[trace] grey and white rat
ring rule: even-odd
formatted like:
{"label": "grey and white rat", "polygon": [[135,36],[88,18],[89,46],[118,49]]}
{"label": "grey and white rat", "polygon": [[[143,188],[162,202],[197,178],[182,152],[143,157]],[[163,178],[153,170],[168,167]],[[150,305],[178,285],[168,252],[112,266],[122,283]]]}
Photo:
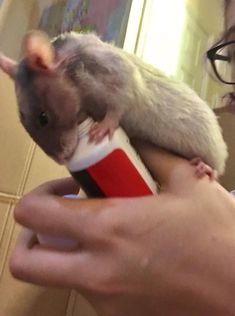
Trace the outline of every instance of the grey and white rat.
{"label": "grey and white rat", "polygon": [[0,67],[14,80],[15,84],[21,122],[34,140],[46,153],[59,163],[64,163],[71,157],[79,141],[78,126],[88,115],[98,122],[92,129],[90,133],[91,139],[98,141],[107,133],[111,135],[118,126],[122,126],[130,138],[134,137],[150,142],[180,155],[188,159],[199,157],[220,174],[224,173],[227,150],[216,116],[207,104],[190,88],[184,84],[166,76],[151,66],[146,64],[140,59],[111,44],[103,42],[94,34],[78,34],[73,32],[60,35],[51,41],[45,33],[38,31],[31,31],[25,37],[23,43],[24,59],[18,63],[0,54]]}

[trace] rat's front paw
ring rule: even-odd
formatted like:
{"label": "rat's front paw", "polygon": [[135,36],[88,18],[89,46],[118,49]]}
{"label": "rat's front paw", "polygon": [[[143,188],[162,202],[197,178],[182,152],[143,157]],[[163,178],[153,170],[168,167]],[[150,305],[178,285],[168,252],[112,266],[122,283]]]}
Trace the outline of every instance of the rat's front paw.
{"label": "rat's front paw", "polygon": [[201,178],[206,175],[208,175],[211,181],[212,180],[217,180],[217,171],[211,168],[210,166],[203,162],[201,158],[199,157],[193,158],[190,162],[191,165],[195,166],[195,173],[197,177]]}
{"label": "rat's front paw", "polygon": [[89,134],[89,141],[92,142],[98,143],[102,141],[105,136],[108,135],[110,139],[111,139],[116,128],[116,125],[110,120],[104,120],[100,122],[95,122],[90,129]]}

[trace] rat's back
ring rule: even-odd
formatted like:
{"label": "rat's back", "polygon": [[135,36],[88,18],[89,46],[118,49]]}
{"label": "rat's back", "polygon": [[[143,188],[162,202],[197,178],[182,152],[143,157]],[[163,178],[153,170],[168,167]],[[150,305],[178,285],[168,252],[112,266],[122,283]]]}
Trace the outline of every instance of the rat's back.
{"label": "rat's back", "polygon": [[[153,143],[166,149],[174,152],[186,158],[191,159],[198,156],[213,168],[217,170],[219,174],[223,173],[227,156],[227,147],[223,139],[221,129],[214,113],[209,107],[193,90],[183,83],[171,78],[165,76],[162,72],[147,64],[137,57],[126,52],[110,44],[102,42],[95,34],[84,34],[69,33],[60,36],[52,42],[58,51],[70,52],[71,56],[75,55],[78,60],[82,60],[87,70],[91,69],[91,73],[94,77],[96,81],[102,81],[99,71],[105,73],[105,77],[104,84],[112,82],[113,78],[118,78],[123,89],[114,89],[109,100],[113,102],[117,99],[117,104],[113,103],[112,105],[118,108],[125,107],[120,123],[130,137],[137,137]],[[98,99],[98,93],[105,95],[105,91],[100,85],[100,90],[94,95]],[[93,98],[97,108],[103,106]],[[95,68],[89,68],[92,61]]]}
{"label": "rat's back", "polygon": [[141,114],[135,116],[135,120],[133,120],[133,115],[124,117],[124,125],[128,131],[129,135],[137,136],[135,130],[135,126],[138,126],[138,135],[144,139],[149,140],[157,145],[181,155],[189,159],[199,156],[208,164],[213,168],[217,170],[219,175],[225,171],[225,163],[228,156],[227,147],[222,135],[222,131],[215,114],[205,101],[200,98],[197,93],[184,83],[177,80],[175,78],[166,76],[160,71],[151,66],[144,63],[139,59],[134,56],[130,56],[133,62],[140,72],[144,83],[146,83],[144,88],[138,90],[143,92],[138,97],[142,99],[137,103],[142,105],[139,110]]}

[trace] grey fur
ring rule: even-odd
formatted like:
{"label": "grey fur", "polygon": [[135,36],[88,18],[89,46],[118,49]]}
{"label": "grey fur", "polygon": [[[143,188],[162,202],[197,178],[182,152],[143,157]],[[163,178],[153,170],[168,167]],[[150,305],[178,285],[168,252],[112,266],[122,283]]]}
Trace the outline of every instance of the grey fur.
{"label": "grey fur", "polygon": [[[96,120],[103,120],[108,113],[112,112],[120,120],[120,124],[130,137],[135,137],[145,140],[190,159],[198,156],[220,174],[224,172],[227,155],[227,147],[223,139],[220,126],[215,115],[208,105],[190,88],[184,84],[166,76],[151,66],[146,64],[136,57],[110,44],[102,42],[95,34],[84,34],[66,33],[51,41],[56,50],[56,63],[60,62],[54,74],[38,73],[30,69],[25,59],[19,64],[15,80],[18,100],[22,123],[35,141],[39,144],[46,153],[58,161],[63,162],[70,156],[78,141],[77,132],[77,126],[88,114]],[[44,127],[38,126],[37,119],[41,111],[47,112],[50,124]]]}

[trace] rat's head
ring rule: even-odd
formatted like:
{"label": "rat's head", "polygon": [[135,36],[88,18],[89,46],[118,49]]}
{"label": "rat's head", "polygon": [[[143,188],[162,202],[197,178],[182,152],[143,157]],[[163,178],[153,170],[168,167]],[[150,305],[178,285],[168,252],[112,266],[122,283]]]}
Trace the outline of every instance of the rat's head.
{"label": "rat's head", "polygon": [[0,68],[10,76],[15,81],[16,94],[18,103],[20,119],[25,128],[37,144],[50,156],[59,163],[64,163],[70,158],[76,147],[78,140],[78,124],[85,118],[80,110],[80,104],[79,89],[74,84],[68,76],[63,66],[63,60],[55,53],[54,48],[45,34],[37,31],[33,31],[26,35],[23,44],[23,48],[25,57],[19,64],[0,54]]}

